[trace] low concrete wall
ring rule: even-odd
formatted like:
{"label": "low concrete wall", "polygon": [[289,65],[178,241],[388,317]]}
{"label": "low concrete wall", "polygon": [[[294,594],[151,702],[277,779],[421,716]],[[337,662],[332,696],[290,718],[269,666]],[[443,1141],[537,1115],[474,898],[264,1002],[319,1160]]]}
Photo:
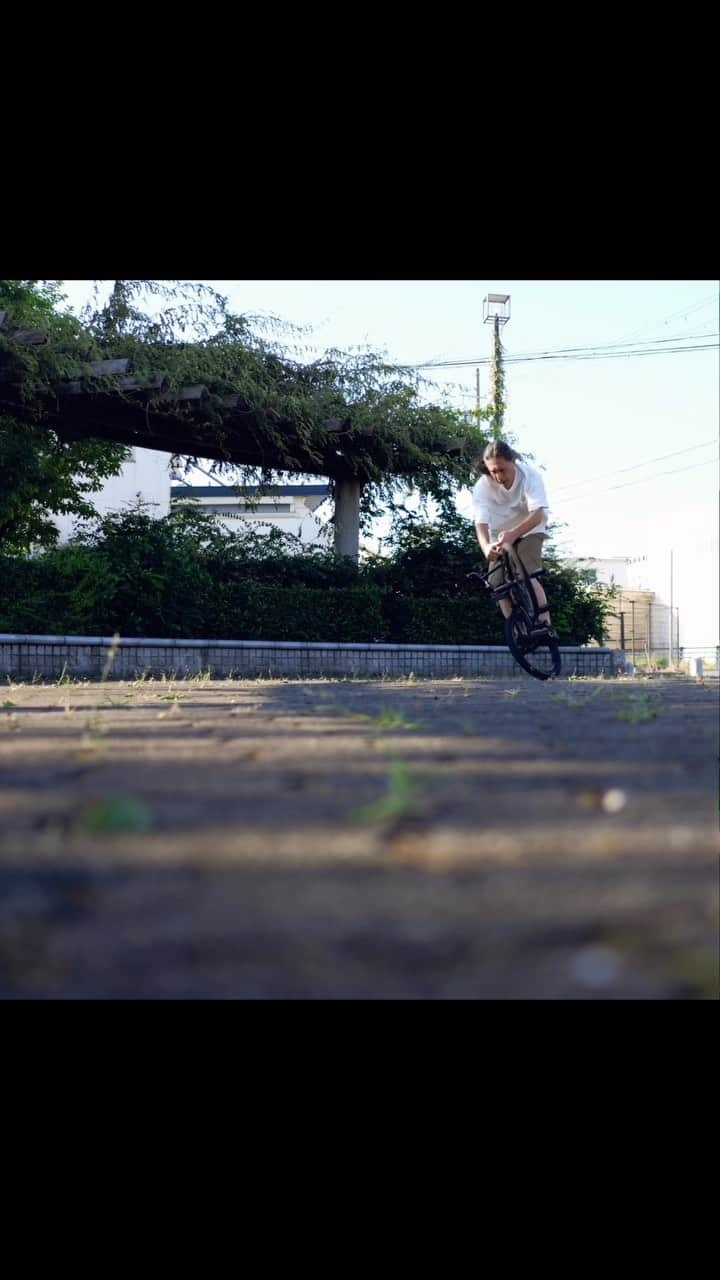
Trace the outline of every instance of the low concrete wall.
{"label": "low concrete wall", "polygon": [[[0,676],[21,679],[39,678],[54,680],[65,674],[77,678],[137,679],[140,675],[185,677],[210,672],[212,678],[344,676],[406,676],[412,674],[418,677],[485,676],[526,676],[506,648],[499,646],[464,646],[312,643],[296,642],[123,638],[116,644],[111,637],[48,636],[0,634]],[[615,675],[625,662],[620,650],[591,647],[562,647],[562,675]]]}

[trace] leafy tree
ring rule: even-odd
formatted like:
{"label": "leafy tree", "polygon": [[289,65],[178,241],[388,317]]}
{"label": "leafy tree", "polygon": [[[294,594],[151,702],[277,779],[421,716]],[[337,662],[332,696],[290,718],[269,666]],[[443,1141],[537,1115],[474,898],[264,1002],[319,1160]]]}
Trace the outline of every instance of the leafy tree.
{"label": "leafy tree", "polygon": [[[53,513],[68,513],[87,518],[96,514],[88,495],[99,490],[106,478],[119,472],[128,453],[125,445],[89,437],[81,440],[63,441],[47,420],[41,406],[29,414],[5,395],[11,379],[18,379],[25,395],[25,405],[31,403],[38,387],[49,387],[53,376],[71,376],[88,353],[88,340],[77,320],[56,310],[62,300],[60,282],[0,281],[0,310],[6,313],[0,336],[0,546],[6,553],[27,552],[34,546],[51,546],[57,539],[57,529],[51,517]],[[52,357],[48,358],[48,343],[20,345],[10,337],[15,331],[39,328],[52,336]]]}
{"label": "leafy tree", "polygon": [[[479,415],[461,413],[446,403],[427,403],[422,396],[429,386],[413,371],[390,363],[380,354],[330,351],[314,363],[300,363],[287,348],[288,325],[282,342],[278,334],[263,334],[255,318],[231,313],[224,298],[206,287],[172,282],[117,281],[105,307],[88,308],[81,325],[44,308],[48,343],[27,348],[0,341],[0,377],[15,390],[15,417],[47,422],[62,441],[98,435],[117,444],[139,444],[167,451],[190,466],[202,457],[212,460],[213,470],[271,486],[287,473],[327,476],[335,493],[336,551],[356,555],[359,520],[369,521],[383,503],[412,488],[441,501],[472,478],[474,461],[488,439]],[[127,359],[134,385],[92,370],[90,361]],[[138,304],[144,293],[170,302],[157,317],[146,314]],[[63,384],[79,376],[92,395],[62,396]],[[197,389],[196,399],[181,401],[177,395],[188,385]]]}

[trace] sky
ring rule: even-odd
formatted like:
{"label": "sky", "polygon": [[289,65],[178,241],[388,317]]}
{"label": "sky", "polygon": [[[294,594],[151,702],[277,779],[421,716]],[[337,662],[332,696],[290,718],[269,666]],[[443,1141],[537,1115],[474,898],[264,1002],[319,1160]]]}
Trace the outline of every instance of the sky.
{"label": "sky", "polygon": [[[473,408],[476,401],[476,368],[480,368],[480,400],[485,406],[490,396],[490,367],[492,326],[483,323],[483,300],[488,293],[510,294],[510,320],[501,328],[505,354],[506,426],[518,449],[543,468],[558,551],[569,556],[650,556],[655,564],[668,564],[664,596],[669,594],[670,550],[673,554],[673,600],[680,609],[681,629],[693,637],[684,643],[718,644],[718,441],[720,420],[718,352],[719,284],[712,280],[478,280],[205,280],[228,299],[233,311],[285,320],[304,328],[294,339],[297,360],[315,360],[327,349],[371,348],[396,363],[416,365],[431,361],[468,361],[463,367],[424,369],[458,407]],[[92,281],[64,282],[67,304],[76,312],[92,297]],[[588,359],[582,348],[626,344],[615,358]],[[544,358],[511,363],[517,356],[565,352],[566,358]],[[458,510],[471,517],[470,492],[458,494]],[[711,349],[672,351],[706,343]]]}

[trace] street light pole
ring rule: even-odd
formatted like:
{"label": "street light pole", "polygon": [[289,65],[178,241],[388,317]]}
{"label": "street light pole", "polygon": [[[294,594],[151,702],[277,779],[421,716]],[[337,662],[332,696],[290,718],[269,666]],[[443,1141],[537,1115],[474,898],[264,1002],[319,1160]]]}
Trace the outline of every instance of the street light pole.
{"label": "street light pole", "polygon": [[500,338],[500,326],[506,324],[510,317],[510,295],[489,293],[483,301],[483,323],[492,323],[494,332],[493,355],[491,366],[491,395],[493,406],[492,434],[495,439],[501,438],[503,427],[503,414],[504,378],[502,360],[502,348]]}
{"label": "street light pole", "polygon": [[669,667],[673,668],[673,640],[672,636],[673,628],[673,550],[670,548],[670,595],[669,618]]}

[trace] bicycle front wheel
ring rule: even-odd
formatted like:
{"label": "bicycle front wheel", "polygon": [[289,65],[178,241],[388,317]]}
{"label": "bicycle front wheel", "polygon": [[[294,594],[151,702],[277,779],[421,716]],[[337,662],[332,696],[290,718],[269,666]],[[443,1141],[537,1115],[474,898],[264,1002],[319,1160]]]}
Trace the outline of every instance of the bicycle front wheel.
{"label": "bicycle front wheel", "polygon": [[557,677],[561,669],[561,659],[558,643],[554,641],[532,638],[530,633],[531,623],[527,613],[521,609],[515,609],[505,623],[506,642],[514,658],[525,671],[536,679],[545,680]]}

